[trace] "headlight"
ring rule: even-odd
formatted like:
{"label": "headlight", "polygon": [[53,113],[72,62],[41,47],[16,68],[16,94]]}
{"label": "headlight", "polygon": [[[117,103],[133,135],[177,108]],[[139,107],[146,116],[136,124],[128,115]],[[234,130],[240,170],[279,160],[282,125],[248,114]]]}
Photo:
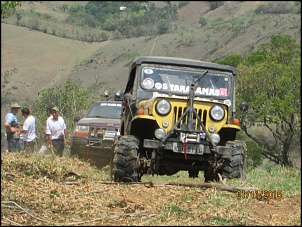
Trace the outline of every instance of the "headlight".
{"label": "headlight", "polygon": [[162,115],[166,115],[170,112],[171,108],[171,106],[170,102],[165,99],[163,99],[159,101],[156,104],[156,110],[158,114]]}
{"label": "headlight", "polygon": [[212,120],[217,121],[219,121],[223,119],[224,117],[224,113],[225,115],[224,109],[220,106],[216,105],[212,107],[210,111],[210,118],[211,116]]}
{"label": "headlight", "polygon": [[76,124],[75,131],[80,132],[88,132],[89,130],[89,126],[77,125]]}
{"label": "headlight", "polygon": [[89,126],[79,125],[77,125],[75,126],[74,135],[79,136],[88,136]]}

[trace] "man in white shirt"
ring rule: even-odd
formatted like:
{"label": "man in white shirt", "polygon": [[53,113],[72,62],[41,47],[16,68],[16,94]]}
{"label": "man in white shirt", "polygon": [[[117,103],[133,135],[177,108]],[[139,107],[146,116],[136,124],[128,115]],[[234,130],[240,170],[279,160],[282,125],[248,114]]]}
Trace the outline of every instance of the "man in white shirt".
{"label": "man in white shirt", "polygon": [[22,132],[23,136],[24,143],[24,147],[27,152],[34,152],[34,150],[36,142],[35,123],[35,119],[30,113],[29,109],[27,108],[23,108],[21,111],[22,114],[25,119],[24,124],[23,122],[23,127],[20,131]]}
{"label": "man in white shirt", "polygon": [[60,116],[59,115],[59,110],[57,107],[53,107],[52,112],[52,116],[54,116],[47,119],[46,128],[46,133],[48,136],[50,146],[50,150],[55,150],[57,155],[61,157],[63,156],[64,146],[64,137],[66,138],[66,142],[70,145],[70,141],[67,128],[64,119]]}

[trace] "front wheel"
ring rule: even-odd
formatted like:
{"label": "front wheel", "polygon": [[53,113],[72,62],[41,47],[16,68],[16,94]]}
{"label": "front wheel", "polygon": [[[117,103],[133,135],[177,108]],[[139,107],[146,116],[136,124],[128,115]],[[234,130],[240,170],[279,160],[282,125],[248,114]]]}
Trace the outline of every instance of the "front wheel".
{"label": "front wheel", "polygon": [[125,135],[127,136],[122,136],[114,142],[114,154],[113,161],[111,166],[112,170],[111,173],[113,177],[114,182],[139,182],[141,179],[139,172],[138,151],[139,143],[138,139],[136,137],[129,135]]}
{"label": "front wheel", "polygon": [[227,157],[223,157],[223,162],[221,172],[222,177],[225,178],[229,179],[234,178],[239,178],[243,180],[246,179],[247,159],[247,149],[246,144],[242,141],[234,140],[236,141],[229,141],[226,143],[226,147],[228,147],[230,151],[231,151],[229,156]]}

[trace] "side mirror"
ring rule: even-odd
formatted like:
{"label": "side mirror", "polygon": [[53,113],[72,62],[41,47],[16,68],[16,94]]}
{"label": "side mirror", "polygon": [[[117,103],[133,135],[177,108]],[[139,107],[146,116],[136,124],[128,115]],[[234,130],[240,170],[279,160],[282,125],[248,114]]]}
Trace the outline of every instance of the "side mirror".
{"label": "side mirror", "polygon": [[74,122],[78,122],[82,117],[78,116],[75,116],[73,119]]}
{"label": "side mirror", "polygon": [[246,111],[247,111],[249,107],[247,103],[246,102],[242,102],[239,107],[241,111],[245,112]]}

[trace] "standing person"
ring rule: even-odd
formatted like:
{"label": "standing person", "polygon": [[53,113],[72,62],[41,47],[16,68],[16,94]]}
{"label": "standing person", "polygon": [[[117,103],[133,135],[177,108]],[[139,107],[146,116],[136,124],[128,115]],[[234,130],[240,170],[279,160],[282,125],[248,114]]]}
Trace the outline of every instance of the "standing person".
{"label": "standing person", "polygon": [[[49,148],[49,144],[48,135],[46,133],[46,127],[44,133],[44,141],[39,151],[39,152],[44,154]],[[52,112],[53,106],[51,105],[49,105],[46,109],[47,114],[48,118],[47,118],[46,123],[47,125],[47,120],[51,118],[52,118]]]}
{"label": "standing person", "polygon": [[18,103],[12,103],[11,106],[11,112],[6,115],[5,120],[5,124],[7,136],[8,152],[16,151],[20,151],[20,130],[19,128],[21,124],[19,122],[18,124],[18,119],[17,115],[19,110],[21,107]]}
{"label": "standing person", "polygon": [[27,108],[23,108],[21,111],[22,114],[25,119],[24,123],[23,124],[23,129],[20,129],[20,130],[23,134],[24,146],[26,151],[29,152],[34,152],[34,147],[36,143],[35,123],[35,119],[34,116],[31,115],[29,109]]}
{"label": "standing person", "polygon": [[51,150],[55,150],[57,155],[61,157],[63,156],[64,144],[64,137],[66,138],[66,142],[70,145],[70,141],[68,132],[64,119],[60,116],[59,115],[59,110],[57,107],[53,107],[52,110],[52,117],[47,119],[46,133],[48,136],[50,147]]}

